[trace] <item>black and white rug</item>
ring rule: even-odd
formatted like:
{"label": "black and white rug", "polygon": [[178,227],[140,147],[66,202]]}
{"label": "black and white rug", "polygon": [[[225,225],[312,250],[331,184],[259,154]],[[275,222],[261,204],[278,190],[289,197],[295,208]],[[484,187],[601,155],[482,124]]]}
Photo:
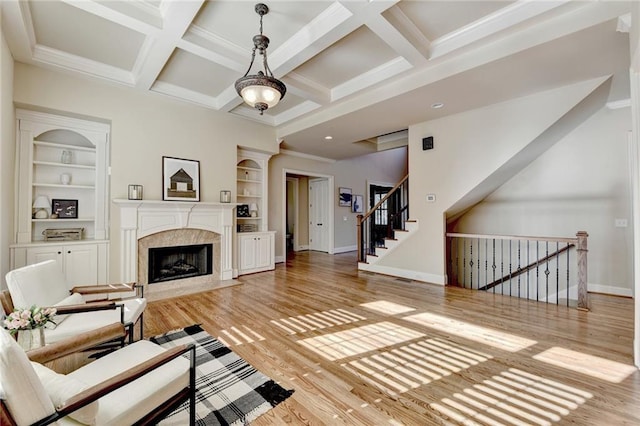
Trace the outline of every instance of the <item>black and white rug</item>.
{"label": "black and white rug", "polygon": [[[286,390],[258,371],[232,351],[197,325],[193,325],[179,330],[175,330],[149,339],[166,348],[193,342],[196,346],[196,425],[245,425],[292,395],[294,390]],[[189,423],[186,403],[162,421],[161,425],[185,425]]]}

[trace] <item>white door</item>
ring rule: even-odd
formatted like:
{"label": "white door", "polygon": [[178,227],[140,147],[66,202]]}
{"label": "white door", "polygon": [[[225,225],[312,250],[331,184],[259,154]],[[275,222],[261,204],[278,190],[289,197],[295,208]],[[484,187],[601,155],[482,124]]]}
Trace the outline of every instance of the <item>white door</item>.
{"label": "white door", "polygon": [[98,283],[97,270],[98,272],[97,257],[97,245],[80,245],[76,246],[64,246],[64,270],[68,285],[72,288],[73,286],[94,285]]}
{"label": "white door", "polygon": [[328,234],[329,230],[328,223],[329,208],[328,199],[328,179],[311,179],[309,182],[309,249],[318,251],[329,252],[328,242],[329,244],[329,238]]}

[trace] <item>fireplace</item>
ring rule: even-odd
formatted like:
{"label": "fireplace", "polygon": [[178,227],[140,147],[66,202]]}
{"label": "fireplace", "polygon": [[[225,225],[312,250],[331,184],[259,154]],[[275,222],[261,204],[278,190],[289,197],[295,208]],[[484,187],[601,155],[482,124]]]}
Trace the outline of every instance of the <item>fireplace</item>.
{"label": "fireplace", "polygon": [[[135,282],[144,286],[145,296],[150,300],[154,300],[238,284],[233,278],[232,260],[233,254],[233,203],[181,202],[172,202],[152,200],[113,200],[119,208],[120,230],[120,261],[121,281],[126,282]],[[157,281],[150,284],[148,268],[149,249],[198,245],[212,244],[211,255],[211,272],[206,275],[181,278],[169,281]]]}
{"label": "fireplace", "polygon": [[149,248],[148,253],[148,284],[212,274],[212,260],[213,244],[199,244],[196,245]]}

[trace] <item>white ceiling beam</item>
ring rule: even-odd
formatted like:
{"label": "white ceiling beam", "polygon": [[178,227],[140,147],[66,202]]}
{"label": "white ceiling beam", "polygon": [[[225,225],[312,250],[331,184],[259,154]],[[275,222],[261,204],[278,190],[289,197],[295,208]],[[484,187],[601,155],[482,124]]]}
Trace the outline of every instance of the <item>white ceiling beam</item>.
{"label": "white ceiling beam", "polygon": [[367,27],[371,30],[384,42],[388,45],[399,55],[405,58],[408,62],[414,66],[419,66],[427,64],[427,59],[416,46],[413,45],[403,34],[381,15],[377,15],[366,22]]}
{"label": "white ceiling beam", "polygon": [[142,21],[118,10],[112,8],[93,0],[61,0],[61,1],[84,11],[92,14],[138,32],[144,35],[155,35],[162,30],[158,27]]}
{"label": "white ceiling beam", "polygon": [[408,61],[402,57],[397,57],[381,65],[355,77],[335,87],[331,91],[331,100],[334,101],[350,95],[369,87],[382,82],[414,67]]}
{"label": "white ceiling beam", "polygon": [[323,105],[329,104],[331,100],[331,92],[329,88],[325,87],[314,81],[309,79],[298,73],[294,72],[289,72],[282,80],[287,86],[287,91],[295,94],[296,95]]}
{"label": "white ceiling beam", "polygon": [[0,2],[0,7],[2,7],[2,24],[4,33],[13,56],[15,60],[28,63],[32,62],[33,49],[35,48],[36,42],[32,19],[28,5],[26,2],[15,0],[8,0]]}
{"label": "white ceiling beam", "polygon": [[157,81],[150,90],[159,93],[176,98],[197,105],[213,109],[218,109],[218,103],[216,98],[178,86],[165,82]]}
{"label": "white ceiling beam", "polygon": [[147,90],[152,87],[156,79],[166,64],[178,44],[188,29],[205,0],[198,1],[180,2],[173,2],[168,5],[164,11],[163,24],[163,28],[161,32],[152,38],[155,40],[149,44],[150,48],[144,52],[145,56],[139,55],[133,70],[136,80],[136,87],[140,89]]}
{"label": "white ceiling beam", "polygon": [[431,40],[429,40],[408,16],[398,7],[393,7],[386,11],[386,18],[390,24],[398,30],[420,53],[424,58],[428,58],[430,53],[429,49],[431,44]]}
{"label": "white ceiling beam", "polygon": [[524,0],[520,0],[516,2],[482,18],[443,36],[433,41],[430,47],[430,60],[439,57],[484,38],[497,33],[548,12],[570,2],[571,0],[538,1]]}

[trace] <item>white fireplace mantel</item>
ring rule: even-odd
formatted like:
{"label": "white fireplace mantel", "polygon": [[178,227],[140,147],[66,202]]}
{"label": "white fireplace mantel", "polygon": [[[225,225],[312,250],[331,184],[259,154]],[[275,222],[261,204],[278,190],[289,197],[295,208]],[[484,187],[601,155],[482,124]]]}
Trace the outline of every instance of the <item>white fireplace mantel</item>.
{"label": "white fireplace mantel", "polygon": [[232,243],[233,210],[238,204],[229,203],[183,202],[151,200],[136,200],[114,199],[113,203],[119,208],[120,218],[120,273],[122,282],[137,282],[137,243],[140,238],[162,231],[191,228],[200,229],[217,233],[221,235],[220,280],[228,280],[233,278],[232,261],[233,248]]}

